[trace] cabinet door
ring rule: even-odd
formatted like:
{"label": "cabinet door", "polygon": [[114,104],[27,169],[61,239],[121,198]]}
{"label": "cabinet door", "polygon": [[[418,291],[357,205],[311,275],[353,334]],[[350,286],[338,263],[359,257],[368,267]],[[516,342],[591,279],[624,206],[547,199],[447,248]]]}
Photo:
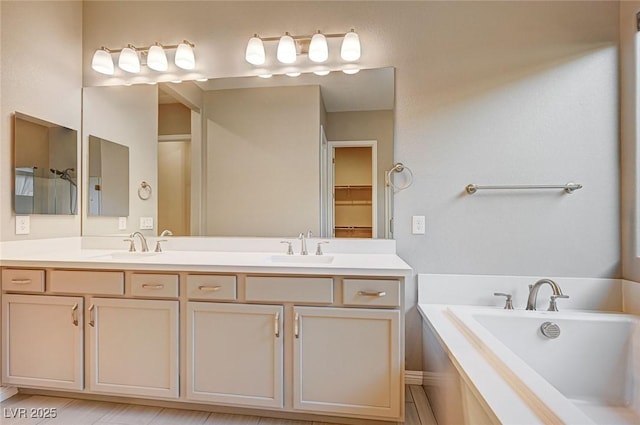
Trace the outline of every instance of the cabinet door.
{"label": "cabinet door", "polygon": [[178,354],[179,350],[178,331],[178,301],[94,298],[88,311],[89,347],[90,360],[89,369],[89,390],[95,392],[171,398],[179,398],[179,375]]}
{"label": "cabinet door", "polygon": [[82,328],[83,297],[74,297],[3,294],[2,341],[2,350],[4,362],[2,374],[2,383],[20,386],[81,390],[83,386],[83,337]]}
{"label": "cabinet door", "polygon": [[400,311],[394,310],[294,307],[294,408],[307,411],[350,414],[374,417],[399,418],[401,414],[402,398],[402,372],[400,326]]}
{"label": "cabinet door", "polygon": [[229,304],[198,302],[189,302],[187,312],[187,398],[191,400],[210,401],[228,404],[267,407],[283,407],[283,363],[282,306]]}

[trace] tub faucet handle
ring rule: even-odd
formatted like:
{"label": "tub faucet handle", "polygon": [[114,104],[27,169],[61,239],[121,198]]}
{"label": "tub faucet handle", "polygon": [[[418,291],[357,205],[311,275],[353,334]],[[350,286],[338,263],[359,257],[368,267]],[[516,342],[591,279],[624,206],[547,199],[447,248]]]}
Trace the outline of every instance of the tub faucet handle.
{"label": "tub faucet handle", "polygon": [[562,295],[551,295],[550,297],[550,301],[548,311],[558,311],[556,300],[559,298],[568,299],[569,297],[570,296],[566,295],[560,294]]}
{"label": "tub faucet handle", "polygon": [[288,244],[287,253],[285,254],[290,255],[294,255],[294,252],[292,246],[292,242],[290,241],[282,241],[279,243],[286,244],[284,243]]}
{"label": "tub faucet handle", "polygon": [[503,296],[506,298],[505,303],[504,309],[511,310],[513,310],[514,309],[512,301],[512,295],[507,293],[496,292],[492,295],[497,296]]}
{"label": "tub faucet handle", "polygon": [[135,243],[134,244],[134,239],[130,238],[126,238],[128,239],[123,239],[123,241],[128,242],[129,242],[129,247],[128,251],[131,252],[136,252]]}

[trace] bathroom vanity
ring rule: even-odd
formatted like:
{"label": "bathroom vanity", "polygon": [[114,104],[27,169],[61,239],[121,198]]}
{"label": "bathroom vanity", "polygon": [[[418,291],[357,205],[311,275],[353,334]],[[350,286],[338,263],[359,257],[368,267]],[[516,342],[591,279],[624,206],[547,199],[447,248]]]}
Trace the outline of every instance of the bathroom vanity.
{"label": "bathroom vanity", "polygon": [[2,259],[2,384],[31,389],[76,392],[100,398],[118,396],[193,404],[253,408],[265,411],[399,421],[404,415],[404,282],[413,275],[411,269],[394,254],[331,254],[330,261],[295,255],[289,259],[276,252],[237,252],[177,251],[148,255],[79,247],[62,253],[44,251],[21,261],[18,253]]}

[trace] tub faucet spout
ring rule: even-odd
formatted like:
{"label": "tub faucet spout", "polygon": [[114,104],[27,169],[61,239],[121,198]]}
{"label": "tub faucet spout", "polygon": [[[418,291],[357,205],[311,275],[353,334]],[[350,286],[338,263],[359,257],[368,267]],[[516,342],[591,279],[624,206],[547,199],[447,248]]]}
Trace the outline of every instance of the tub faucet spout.
{"label": "tub faucet spout", "polygon": [[149,251],[148,246],[146,239],[143,234],[137,231],[130,235],[131,240],[135,240],[135,237],[138,236],[141,242],[141,251],[143,252],[147,252]]}
{"label": "tub faucet spout", "polygon": [[537,295],[539,290],[542,285],[547,284],[552,288],[553,292],[553,296],[558,297],[564,297],[559,285],[552,280],[548,279],[540,279],[534,284],[529,286],[530,291],[527,302],[526,310],[536,310],[536,303]]}

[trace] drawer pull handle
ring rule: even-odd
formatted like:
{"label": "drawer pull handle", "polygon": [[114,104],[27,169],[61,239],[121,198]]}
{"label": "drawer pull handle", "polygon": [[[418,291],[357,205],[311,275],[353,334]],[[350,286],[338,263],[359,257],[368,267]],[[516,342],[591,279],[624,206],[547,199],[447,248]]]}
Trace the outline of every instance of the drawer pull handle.
{"label": "drawer pull handle", "polygon": [[378,297],[382,297],[386,296],[386,292],[384,291],[360,291],[359,290],[358,295],[363,296]]}
{"label": "drawer pull handle", "polygon": [[278,338],[279,338],[280,334],[280,314],[281,313],[277,312],[275,314],[274,324],[275,330],[275,337]]}
{"label": "drawer pull handle", "polygon": [[300,333],[299,322],[299,313],[297,313],[295,314],[294,323],[294,334],[295,338],[299,338]]}
{"label": "drawer pull handle", "polygon": [[77,314],[78,308],[78,303],[75,303],[72,308],[72,313],[71,313],[73,325],[78,326],[78,318]]}
{"label": "drawer pull handle", "polygon": [[142,288],[147,289],[162,289],[164,288],[164,284],[142,284]]}
{"label": "drawer pull handle", "polygon": [[11,283],[19,285],[24,285],[31,284],[33,280],[29,279],[13,279],[12,278]]}
{"label": "drawer pull handle", "polygon": [[221,288],[221,286],[220,285],[214,286],[210,286],[202,285],[198,287],[199,290],[205,292],[216,292],[220,290]]}
{"label": "drawer pull handle", "polygon": [[93,303],[89,308],[88,310],[90,314],[90,317],[89,324],[92,328],[93,327],[95,326],[94,313],[93,313],[95,305],[94,307]]}

